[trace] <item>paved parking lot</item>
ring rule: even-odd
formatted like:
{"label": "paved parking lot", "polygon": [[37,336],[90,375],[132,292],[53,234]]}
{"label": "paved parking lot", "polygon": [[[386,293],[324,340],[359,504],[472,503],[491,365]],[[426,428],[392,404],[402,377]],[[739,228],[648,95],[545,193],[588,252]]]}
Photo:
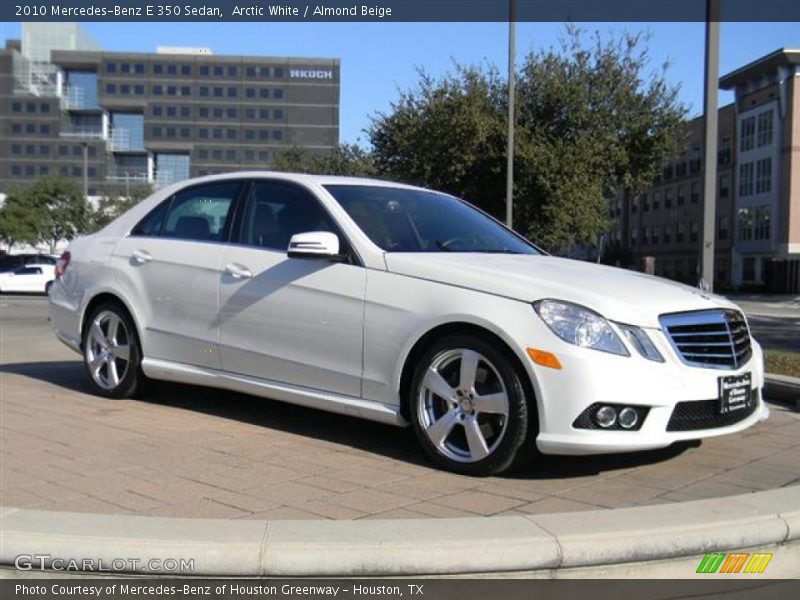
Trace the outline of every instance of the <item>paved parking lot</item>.
{"label": "paved parking lot", "polygon": [[432,469],[410,431],[242,395],[188,386],[161,384],[144,400],[109,401],[89,394],[79,357],[57,342],[50,332],[44,298],[0,297],[0,504],[43,509],[196,517],[338,519],[466,516],[567,511],[661,503],[730,495],[800,483],[800,415],[781,405],[772,405],[772,419],[742,434],[710,440],[700,444],[640,454],[603,457],[555,458],[512,475],[483,479],[457,476]]}

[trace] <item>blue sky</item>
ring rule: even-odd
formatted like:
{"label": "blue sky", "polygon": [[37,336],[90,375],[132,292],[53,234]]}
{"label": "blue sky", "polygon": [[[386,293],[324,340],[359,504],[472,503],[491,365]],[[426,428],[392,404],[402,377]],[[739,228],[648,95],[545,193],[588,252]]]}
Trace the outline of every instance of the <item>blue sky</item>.
{"label": "blue sky", "polygon": [[[503,70],[507,68],[507,24],[500,23],[374,23],[91,23],[84,26],[107,50],[152,51],[159,45],[210,46],[216,54],[247,54],[337,57],[342,60],[341,103],[341,142],[364,142],[370,115],[387,110],[399,91],[415,84],[417,66],[436,76],[452,68],[453,59],[466,64],[493,62]],[[700,23],[590,23],[582,26],[605,34],[624,30],[649,32],[653,67],[668,59],[672,63],[667,77],[682,87],[681,99],[697,114],[702,108],[704,25]],[[780,47],[800,47],[800,28],[797,23],[723,23],[721,38],[721,74],[726,73]],[[561,23],[519,23],[517,31],[517,59],[531,50],[556,44],[565,29]],[[19,37],[19,23],[0,23],[0,35],[3,39]],[[731,101],[730,94],[722,93],[719,100],[724,103]]]}

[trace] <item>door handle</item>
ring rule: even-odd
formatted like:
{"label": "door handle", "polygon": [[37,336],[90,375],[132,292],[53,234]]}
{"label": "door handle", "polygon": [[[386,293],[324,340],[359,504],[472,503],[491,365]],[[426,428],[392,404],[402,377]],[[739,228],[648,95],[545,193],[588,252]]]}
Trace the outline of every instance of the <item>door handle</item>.
{"label": "door handle", "polygon": [[230,263],[225,266],[224,272],[229,275],[235,279],[248,279],[252,277],[252,272],[248,269],[240,264],[234,263]]}
{"label": "door handle", "polygon": [[132,252],[132,257],[136,263],[141,264],[147,263],[153,259],[152,255],[148,252],[144,250],[138,249]]}

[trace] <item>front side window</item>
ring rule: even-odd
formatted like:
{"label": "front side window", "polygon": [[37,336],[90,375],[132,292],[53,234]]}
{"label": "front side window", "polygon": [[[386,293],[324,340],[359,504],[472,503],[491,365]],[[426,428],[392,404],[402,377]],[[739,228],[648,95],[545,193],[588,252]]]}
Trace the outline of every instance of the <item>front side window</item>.
{"label": "front side window", "polygon": [[237,181],[210,185],[193,187],[179,193],[172,199],[161,236],[188,240],[209,241],[223,241],[228,217],[241,184]]}
{"label": "front side window", "polygon": [[470,252],[524,254],[538,254],[537,250],[529,243],[465,202],[444,194],[424,190],[362,185],[330,185],[326,188],[368,237],[383,250],[389,252]]}
{"label": "front side window", "polygon": [[299,233],[322,231],[337,233],[340,238],[340,248],[345,248],[345,241],[317,199],[304,190],[281,182],[255,182],[250,191],[244,207],[242,220],[239,230],[239,242],[245,245],[265,248],[285,252],[292,236]]}

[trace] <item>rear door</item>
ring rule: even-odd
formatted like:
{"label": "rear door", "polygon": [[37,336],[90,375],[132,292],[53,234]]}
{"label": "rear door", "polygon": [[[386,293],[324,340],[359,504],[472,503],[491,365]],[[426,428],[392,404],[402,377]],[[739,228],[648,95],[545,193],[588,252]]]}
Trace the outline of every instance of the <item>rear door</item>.
{"label": "rear door", "polygon": [[[223,368],[227,371],[319,390],[357,397],[361,392],[365,271],[350,252],[348,243],[318,199],[304,187],[287,182],[262,180],[253,182],[242,205],[236,227],[235,242],[224,249],[220,282],[220,350]],[[288,242],[293,234],[312,231],[330,231],[340,236],[340,250],[352,257],[346,262],[332,262],[327,259],[301,259],[287,257]]]}
{"label": "rear door", "polygon": [[153,210],[115,248],[113,258],[120,283],[141,313],[144,353],[148,357],[213,368],[220,367],[216,341],[218,324],[220,263],[224,245],[229,235],[234,207],[243,183],[238,180],[225,180],[192,186],[180,191]]}

